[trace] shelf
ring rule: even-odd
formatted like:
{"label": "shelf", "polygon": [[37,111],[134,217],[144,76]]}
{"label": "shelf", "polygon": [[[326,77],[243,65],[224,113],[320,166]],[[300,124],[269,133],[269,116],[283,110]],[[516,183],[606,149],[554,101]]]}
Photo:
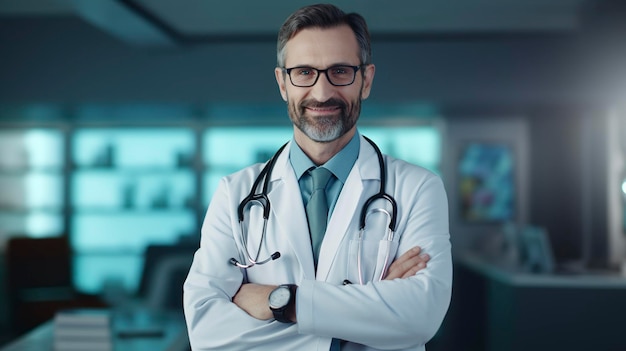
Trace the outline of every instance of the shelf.
{"label": "shelf", "polygon": [[5,175],[11,176],[15,175],[38,174],[60,174],[64,171],[64,167],[28,167],[18,168],[0,167],[0,176]]}
{"label": "shelf", "polygon": [[202,169],[203,173],[202,172],[203,177],[216,177],[221,178],[224,176],[229,175],[235,173],[244,167],[240,165],[238,166],[227,166],[229,167],[221,166],[206,166]]}
{"label": "shelf", "polygon": [[167,172],[165,173],[191,172],[195,170],[190,167],[167,167],[161,166],[139,167],[95,167],[81,166],[79,167],[73,167],[72,171],[76,173],[121,173],[138,174],[148,173],[150,174]]}
{"label": "shelf", "polygon": [[61,207],[37,207],[29,208],[6,206],[0,206],[0,213],[8,214],[25,215],[40,213],[45,214],[61,214],[65,209]]}
{"label": "shelf", "polygon": [[122,208],[100,207],[87,207],[82,206],[78,207],[74,207],[72,211],[74,215],[146,215],[152,215],[156,214],[165,215],[175,215],[190,212],[194,212],[198,209],[191,207],[175,207],[153,208]]}
{"label": "shelf", "polygon": [[138,254],[143,254],[143,250],[138,251],[138,250],[126,247],[120,247],[122,248],[108,249],[104,248],[90,249],[84,249],[79,251],[74,249],[72,253],[73,258],[78,259],[85,257],[93,257],[97,259],[102,258],[107,258],[123,256],[135,256]]}

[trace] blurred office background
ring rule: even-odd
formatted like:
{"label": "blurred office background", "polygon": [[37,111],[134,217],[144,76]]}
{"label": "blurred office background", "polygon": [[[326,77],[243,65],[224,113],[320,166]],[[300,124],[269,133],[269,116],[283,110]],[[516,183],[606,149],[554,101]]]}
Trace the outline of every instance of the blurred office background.
{"label": "blurred office background", "polygon": [[[626,279],[621,271],[626,257],[626,3],[618,0],[569,0],[355,1],[336,1],[344,10],[361,12],[369,22],[377,71],[372,96],[362,105],[361,132],[375,140],[383,151],[440,173],[446,184],[450,207],[450,229],[455,259],[454,299],[444,325],[429,347],[433,350],[594,349],[626,350],[618,329],[626,323]],[[113,304],[124,296],[147,296],[156,285],[147,281],[160,256],[148,257],[156,248],[177,247],[189,258],[198,242],[203,215],[220,177],[252,163],[265,161],[291,136],[291,127],[274,79],[276,33],[284,18],[307,1],[97,0],[0,0],[0,258],[0,345],[32,328],[48,315],[35,315],[29,320],[15,321],[17,311],[29,311],[27,298],[16,296],[16,275],[32,274],[10,262],[9,243],[16,238],[63,238],[68,245],[65,283],[86,305]],[[49,288],[28,296],[38,301],[53,299]]]}

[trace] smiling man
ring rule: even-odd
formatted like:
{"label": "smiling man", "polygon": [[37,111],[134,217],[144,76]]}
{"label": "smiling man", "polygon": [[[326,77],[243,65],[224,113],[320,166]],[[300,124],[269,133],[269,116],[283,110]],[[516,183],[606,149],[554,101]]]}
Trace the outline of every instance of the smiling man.
{"label": "smiling man", "polygon": [[314,5],[299,9],[286,20],[279,33],[275,77],[294,129],[293,139],[267,163],[254,165],[222,179],[205,217],[200,248],[196,253],[184,289],[184,307],[192,350],[422,350],[441,324],[450,302],[452,274],[446,194],[440,178],[425,169],[381,154],[377,146],[358,132],[357,127],[362,101],[369,97],[375,73],[371,58],[370,38],[365,20],[358,13],[347,14],[332,5]]}

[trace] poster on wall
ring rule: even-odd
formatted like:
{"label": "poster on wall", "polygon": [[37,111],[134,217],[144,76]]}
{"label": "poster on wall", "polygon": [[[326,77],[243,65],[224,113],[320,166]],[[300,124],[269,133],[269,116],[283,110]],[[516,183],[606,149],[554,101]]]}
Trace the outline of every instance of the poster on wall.
{"label": "poster on wall", "polygon": [[463,220],[472,223],[501,223],[515,219],[515,208],[514,153],[512,147],[506,143],[484,142],[469,142],[461,146],[458,168],[460,213]]}

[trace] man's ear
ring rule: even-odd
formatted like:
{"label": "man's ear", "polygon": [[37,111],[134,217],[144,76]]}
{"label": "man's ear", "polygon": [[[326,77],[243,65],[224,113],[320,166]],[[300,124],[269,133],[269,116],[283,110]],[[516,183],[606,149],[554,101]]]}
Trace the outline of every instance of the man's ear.
{"label": "man's ear", "polygon": [[282,97],[285,102],[287,101],[286,82],[286,77],[284,72],[282,68],[276,67],[275,70],[275,77]]}
{"label": "man's ear", "polygon": [[362,68],[364,69],[363,86],[361,93],[361,99],[364,100],[368,98],[370,93],[375,73],[375,65],[373,64],[369,64]]}

